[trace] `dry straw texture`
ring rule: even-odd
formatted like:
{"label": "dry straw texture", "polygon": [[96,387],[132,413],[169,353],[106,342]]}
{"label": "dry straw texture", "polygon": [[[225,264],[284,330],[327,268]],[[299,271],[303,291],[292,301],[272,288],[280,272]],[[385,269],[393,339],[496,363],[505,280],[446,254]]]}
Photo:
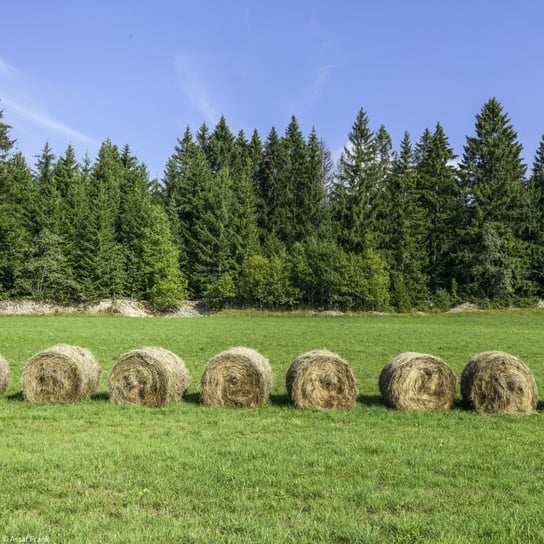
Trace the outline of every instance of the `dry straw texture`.
{"label": "dry straw texture", "polygon": [[71,345],[59,344],[36,354],[27,362],[22,375],[22,386],[24,395],[27,400],[33,402],[62,403],[74,402],[88,396],[92,395],[98,387],[102,371],[91,352],[87,349]]}
{"label": "dry straw texture", "polygon": [[521,361],[512,355],[498,351],[482,352],[473,357],[465,367],[461,376],[461,392],[463,399],[467,406],[481,413],[492,414],[504,413],[513,414],[527,414],[536,410],[538,399],[537,387],[533,376],[529,368]]}
{"label": "dry straw texture", "polygon": [[7,389],[9,385],[10,379],[10,375],[9,366],[6,360],[0,354],[0,394],[3,394]]}
{"label": "dry straw texture", "polygon": [[379,378],[379,388],[385,403],[389,406],[396,409],[445,410],[452,407],[455,398],[456,376],[449,366],[439,358],[429,354],[410,352],[405,352],[393,358],[383,369]]}
{"label": "dry straw texture", "polygon": [[142,405],[152,407],[160,407],[171,401],[180,400],[187,389],[189,384],[189,373],[182,359],[172,352],[159,347],[146,347],[125,353],[120,357],[110,373],[109,380],[109,395],[112,403],[117,404]]}
{"label": "dry straw texture", "polygon": [[253,408],[261,405],[268,400],[273,381],[272,376],[272,370],[267,359],[255,350],[243,347],[234,347],[218,354],[208,361],[201,380],[201,402],[207,406],[218,407],[240,407]]}
{"label": "dry straw texture", "polygon": [[358,393],[355,376],[347,362],[338,355],[327,350],[315,350],[300,355],[291,365],[286,376],[286,384],[289,400],[298,409],[350,409],[356,401]]}

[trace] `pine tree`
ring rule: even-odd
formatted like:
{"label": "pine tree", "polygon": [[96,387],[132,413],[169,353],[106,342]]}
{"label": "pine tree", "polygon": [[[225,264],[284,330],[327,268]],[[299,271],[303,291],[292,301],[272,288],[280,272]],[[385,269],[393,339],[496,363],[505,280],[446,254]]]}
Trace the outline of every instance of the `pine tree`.
{"label": "pine tree", "polygon": [[392,160],[392,138],[382,124],[375,135],[376,153],[376,175],[374,193],[373,216],[374,220],[375,240],[376,247],[383,247],[383,233],[386,229],[389,222],[389,218],[387,214],[388,206],[387,198],[385,190],[391,172]]}
{"label": "pine tree", "polygon": [[468,271],[468,287],[474,296],[496,299],[505,299],[530,293],[532,289],[526,264],[528,260],[527,249],[522,240],[522,226],[527,212],[524,177],[526,169],[521,157],[522,147],[517,138],[517,134],[497,99],[491,98],[483,107],[480,114],[476,115],[475,136],[467,138],[462,161],[460,165],[460,177],[465,194],[468,216],[465,245],[467,249],[465,264]]}
{"label": "pine tree", "polygon": [[173,239],[178,251],[180,261],[179,263],[187,278],[189,277],[186,270],[188,259],[184,238],[182,234],[182,210],[185,205],[185,200],[187,196],[184,178],[192,146],[194,147],[193,136],[189,126],[187,126],[182,139],[178,139],[173,153],[169,158],[166,165],[162,182],[163,188],[162,192],[164,205],[169,221]]}
{"label": "pine tree", "polygon": [[289,248],[295,242],[304,240],[313,233],[313,214],[316,210],[314,206],[316,199],[318,208],[320,203],[318,180],[309,178],[309,171],[307,145],[295,117],[293,116],[281,141],[284,160],[278,173],[279,205],[276,211],[276,219],[278,236]]}
{"label": "pine tree", "polygon": [[139,162],[132,154],[128,145],[123,148],[120,158],[123,166],[123,172],[120,187],[120,203],[116,226],[116,238],[122,249],[124,268],[124,286],[123,291],[124,295],[136,298],[142,298],[148,288],[142,265],[143,253],[143,232],[150,227],[152,200],[150,188],[149,174],[145,165]]}
{"label": "pine tree", "polygon": [[390,174],[387,178],[384,189],[385,215],[387,219],[383,224],[383,246],[391,276],[391,303],[398,311],[409,311],[425,307],[428,301],[427,277],[424,272],[427,268],[427,254],[425,248],[425,213],[421,205],[416,187],[416,174],[415,157],[409,135],[406,131],[399,151],[394,157]]}
{"label": "pine tree", "polygon": [[63,241],[61,236],[51,231],[47,228],[43,228],[33,239],[26,256],[24,266],[20,276],[16,281],[16,292],[40,300],[50,300],[66,304],[76,300],[79,287],[73,276],[72,271],[66,260],[63,249]]}
{"label": "pine tree", "polygon": [[233,238],[233,257],[239,268],[247,257],[258,253],[260,249],[257,209],[257,197],[254,179],[257,166],[257,157],[251,143],[246,142],[244,136],[241,132],[235,143],[235,157],[233,161],[233,177],[234,181],[233,190],[233,202],[231,231]]}
{"label": "pine tree", "polygon": [[528,192],[529,192],[529,202],[528,211],[530,211],[530,221],[526,221],[529,225],[529,230],[524,237],[528,243],[531,256],[530,263],[531,271],[530,275],[537,285],[537,292],[540,297],[544,297],[544,137],[543,135],[537,149],[533,162]]}
{"label": "pine tree", "polygon": [[426,129],[416,147],[416,180],[420,203],[424,212],[426,238],[423,243],[426,250],[426,267],[423,271],[428,278],[431,295],[440,290],[451,291],[452,281],[456,279],[460,247],[458,230],[463,218],[463,204],[453,162],[456,158],[441,125],[437,123],[434,134]]}
{"label": "pine tree", "polygon": [[37,204],[36,208],[37,212],[37,230],[46,229],[56,234],[60,234],[60,217],[61,207],[60,194],[56,184],[56,179],[53,173],[53,169],[55,162],[55,157],[50,146],[46,143],[36,163],[36,169],[35,180],[37,187]]}
{"label": "pine tree", "polygon": [[254,183],[257,187],[257,177],[259,165],[261,163],[263,155],[263,145],[261,139],[257,130],[255,129],[252,134],[252,137],[248,145],[248,153],[250,162],[252,166],[252,178]]}
{"label": "pine tree", "polygon": [[5,117],[4,116],[3,110],[0,110],[0,164],[6,161],[13,148],[15,141],[10,138],[9,133],[12,127],[6,124],[1,120]]}
{"label": "pine tree", "polygon": [[347,251],[362,252],[376,246],[376,238],[375,211],[377,182],[379,175],[377,160],[378,149],[374,133],[368,128],[368,117],[362,108],[357,115],[355,122],[348,136],[349,143],[345,147],[339,161],[339,167],[334,191],[335,207],[335,218],[339,226],[339,237],[342,245]]}
{"label": "pine tree", "polygon": [[61,250],[73,280],[75,298],[79,300],[87,300],[90,288],[89,279],[84,273],[82,247],[82,240],[85,236],[88,224],[88,207],[87,194],[81,167],[76,158],[73,147],[69,145],[64,155],[59,158],[53,167],[52,175],[59,200],[59,217],[57,233],[61,240]]}
{"label": "pine tree", "polygon": [[191,295],[195,297],[202,297],[204,292],[216,270],[212,272],[214,257],[212,253],[213,242],[210,223],[214,223],[218,210],[212,209],[212,194],[214,179],[207,158],[201,145],[191,139],[190,130],[187,130],[182,141],[178,141],[178,145],[171,159],[169,178],[165,180],[169,204],[168,208],[172,223],[177,231],[179,248],[182,255],[180,259],[181,270],[188,281]]}
{"label": "pine tree", "polygon": [[120,207],[120,189],[124,171],[124,167],[117,146],[106,140],[102,145],[92,169],[88,185],[89,223],[84,242],[85,247],[92,253],[85,256],[86,275],[91,279],[94,297],[116,297],[122,295],[124,282],[124,265],[122,248],[117,241],[116,232],[117,221]]}
{"label": "pine tree", "polygon": [[162,207],[154,203],[149,209],[148,223],[141,233],[141,244],[142,252],[140,261],[144,287],[143,297],[151,301],[158,310],[167,310],[181,303],[187,296],[187,281],[179,269],[177,249],[171,235],[168,219]]}
{"label": "pine tree", "polygon": [[212,173],[216,174],[224,167],[232,168],[235,157],[235,138],[228,126],[225,117],[221,116],[220,120],[217,124],[209,138],[209,153],[210,169]]}
{"label": "pine tree", "polygon": [[326,207],[327,201],[327,197],[333,177],[333,163],[330,151],[326,146],[323,140],[319,139],[315,130],[313,128],[308,138],[307,147],[307,178],[305,195],[301,202],[300,212],[306,215],[307,222],[303,240],[318,233],[331,239],[330,224],[328,220]]}
{"label": "pine tree", "polygon": [[284,150],[276,130],[273,126],[265,143],[262,156],[257,175],[259,224],[261,231],[261,243],[265,243],[269,237],[278,239],[282,236],[284,227],[282,226],[283,216],[282,206],[285,198],[281,193],[282,189],[280,178],[280,173],[285,170],[285,164],[286,160]]}
{"label": "pine tree", "polygon": [[15,288],[17,281],[20,277],[25,265],[25,256],[28,252],[34,230],[33,220],[34,210],[34,184],[31,171],[27,165],[22,153],[18,152],[12,156],[2,155],[6,158],[0,161],[0,298],[17,294]]}

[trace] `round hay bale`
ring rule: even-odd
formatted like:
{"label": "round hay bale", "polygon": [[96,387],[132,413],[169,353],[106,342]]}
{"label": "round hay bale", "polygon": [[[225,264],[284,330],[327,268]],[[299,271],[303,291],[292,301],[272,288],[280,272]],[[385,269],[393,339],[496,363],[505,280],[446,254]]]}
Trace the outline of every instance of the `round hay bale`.
{"label": "round hay bale", "polygon": [[297,409],[350,409],[356,401],[358,394],[356,379],[348,363],[338,355],[327,350],[314,350],[305,353],[296,358],[291,365],[286,375],[286,386],[289,400]]}
{"label": "round hay bale", "polygon": [[0,394],[3,394],[7,389],[9,385],[10,379],[10,375],[9,366],[6,360],[0,354]]}
{"label": "round hay bale", "polygon": [[22,377],[22,385],[24,397],[30,402],[63,403],[70,403],[92,395],[98,387],[102,371],[91,352],[84,348],[70,345],[58,344],[36,354],[26,363]]}
{"label": "round hay bale", "polygon": [[234,347],[220,353],[209,360],[204,371],[201,381],[201,390],[200,397],[203,404],[213,407],[239,407],[252,408],[260,406],[267,401],[273,384],[272,370],[268,360],[262,355],[256,351],[245,347]]}
{"label": "round hay bale", "polygon": [[379,378],[379,388],[385,403],[394,409],[443,410],[450,409],[454,402],[456,386],[456,376],[450,367],[440,358],[428,354],[412,352],[405,352],[395,357],[383,368]]}
{"label": "round hay bale", "polygon": [[468,407],[482,413],[491,414],[505,413],[512,414],[527,414],[536,410],[538,399],[537,387],[531,371],[524,363],[514,356],[500,351],[489,351],[475,355],[464,368],[461,377],[461,392],[463,400]]}
{"label": "round hay bale", "polygon": [[108,382],[110,401],[115,404],[141,405],[152,407],[160,407],[171,401],[180,400],[188,387],[190,379],[188,371],[182,359],[172,352],[159,347],[145,347],[125,353],[120,357],[110,373]]}

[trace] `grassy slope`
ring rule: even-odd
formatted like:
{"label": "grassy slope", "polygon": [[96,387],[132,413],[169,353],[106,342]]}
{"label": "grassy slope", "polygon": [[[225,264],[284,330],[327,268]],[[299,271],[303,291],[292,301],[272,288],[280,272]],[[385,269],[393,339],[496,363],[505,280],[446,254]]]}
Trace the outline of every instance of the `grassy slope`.
{"label": "grassy slope", "polygon": [[[537,311],[403,317],[269,317],[247,314],[199,319],[133,319],[85,317],[0,317],[0,351],[12,366],[11,388],[0,400],[0,537],[48,536],[51,542],[410,542],[448,543],[485,542],[539,542],[544,529],[541,507],[544,497],[543,414],[524,417],[484,417],[457,408],[447,413],[394,412],[380,404],[377,380],[380,370],[391,357],[403,351],[425,351],[444,358],[458,375],[470,357],[481,350],[499,349],[513,353],[531,366],[540,389],[544,391],[544,313]],[[160,345],[181,355],[193,378],[186,401],[159,410],[113,406],[107,400],[107,375],[121,352],[146,345]],[[20,400],[20,375],[25,361],[36,352],[58,342],[74,343],[91,349],[104,369],[101,388],[94,399],[67,406],[35,406]],[[271,404],[256,410],[210,409],[198,405],[198,382],[208,358],[233,345],[253,347],[271,359],[275,380]],[[362,401],[348,412],[300,412],[286,406],[284,376],[291,361],[303,351],[323,347],[339,353],[352,365],[358,380]]]}

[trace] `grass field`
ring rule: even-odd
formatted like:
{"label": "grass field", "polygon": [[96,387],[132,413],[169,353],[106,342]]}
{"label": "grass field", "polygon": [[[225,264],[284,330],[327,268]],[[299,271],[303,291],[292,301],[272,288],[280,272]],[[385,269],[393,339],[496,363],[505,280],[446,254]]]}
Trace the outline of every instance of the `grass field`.
{"label": "grass field", "polygon": [[[388,409],[381,403],[377,383],[380,371],[390,358],[404,351],[423,351],[442,357],[458,375],[473,354],[497,348],[520,357],[532,370],[540,390],[544,391],[544,314],[541,310],[419,316],[371,316],[311,317],[234,313],[199,319],[140,319],[72,316],[0,317],[0,351],[10,364],[12,376],[10,388],[0,399],[0,541],[5,542],[55,542],[310,543],[544,543],[544,423],[542,402],[536,415],[486,417],[464,410],[460,404],[447,413],[401,412]],[[193,379],[185,400],[160,409],[114,406],[107,399],[107,376],[121,352],[148,345],[159,345],[181,355]],[[89,348],[104,369],[101,386],[94,398],[65,406],[34,405],[22,400],[20,378],[25,361],[35,353],[61,341]],[[271,361],[275,382],[270,404],[256,410],[207,408],[198,403],[199,381],[208,358],[235,344],[255,348]],[[295,357],[314,348],[328,348],[348,360],[357,377],[361,397],[354,408],[346,412],[296,411],[287,405],[284,374]]]}

